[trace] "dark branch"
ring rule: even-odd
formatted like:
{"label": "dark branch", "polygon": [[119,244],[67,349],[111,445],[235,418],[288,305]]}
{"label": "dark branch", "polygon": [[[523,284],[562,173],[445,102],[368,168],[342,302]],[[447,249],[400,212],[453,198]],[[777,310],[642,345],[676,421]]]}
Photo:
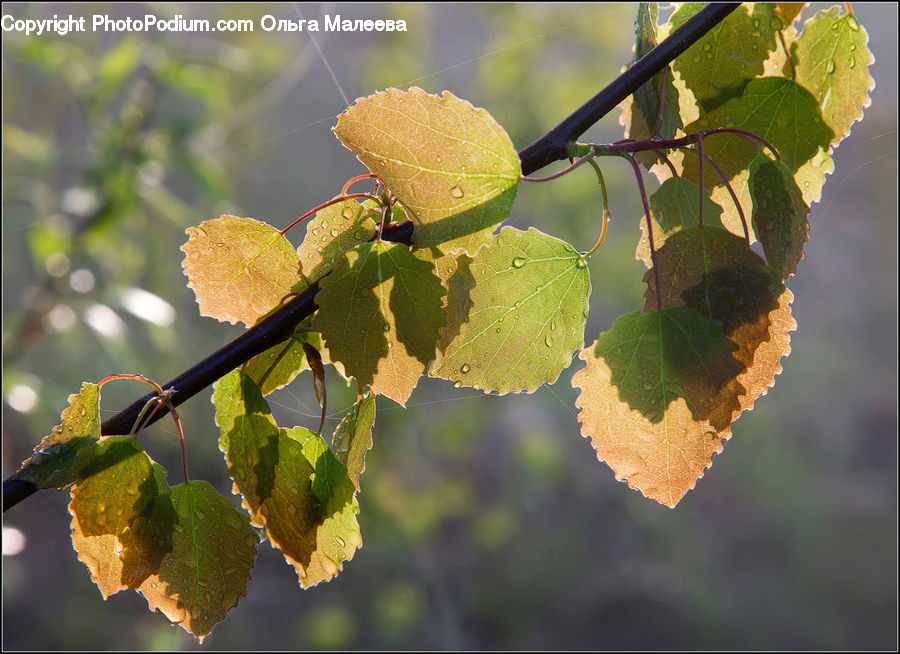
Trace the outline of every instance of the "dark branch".
{"label": "dark branch", "polygon": [[741,5],[714,3],[706,6],[596,95],[551,130],[520,152],[522,174],[528,175],[557,160],[565,160],[570,156],[569,146],[593,125],[664,68],[673,60]]}
{"label": "dark branch", "polygon": [[[550,163],[568,158],[568,147],[589,128],[650,79],[739,6],[739,4],[716,4],[708,5],[581,107],[555,127],[519,153],[523,174],[530,174]],[[165,389],[173,388],[172,405],[178,406],[250,358],[289,338],[297,324],[317,310],[314,298],[319,289],[316,284],[231,342],[185,372],[163,385]],[[155,393],[151,393],[139,399],[101,425],[102,435],[128,434],[143,406]],[[34,484],[11,477],[3,482],[3,510],[10,508],[38,490]],[[384,240],[408,241],[412,231],[411,223],[407,223],[383,233]],[[168,410],[156,412],[149,424],[168,414]]]}

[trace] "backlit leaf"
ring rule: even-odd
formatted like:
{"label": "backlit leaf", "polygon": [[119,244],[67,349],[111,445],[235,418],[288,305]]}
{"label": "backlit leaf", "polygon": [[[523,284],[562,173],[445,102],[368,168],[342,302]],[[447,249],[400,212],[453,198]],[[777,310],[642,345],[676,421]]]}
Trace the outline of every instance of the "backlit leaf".
{"label": "backlit leaf", "polygon": [[580,357],[588,365],[573,376],[571,385],[582,390],[575,404],[581,409],[582,435],[591,438],[599,459],[607,462],[620,480],[624,480],[650,498],[673,508],[711,463],[711,455],[722,450],[721,440],[731,433],[721,434],[704,416],[711,398],[716,396],[722,387],[742,371],[744,367],[732,357],[735,345],[722,335],[719,325],[686,308],[677,307],[647,313],[634,312],[618,318],[610,331],[602,333],[594,345],[582,351]]}
{"label": "backlit leaf", "polygon": [[[679,105],[679,94],[673,83],[673,73],[669,68],[667,74],[660,72],[641,87],[621,105],[623,114],[620,122],[626,127],[626,137],[641,140],[650,138],[659,116],[660,103],[665,96],[665,106],[657,135],[665,140],[675,138],[677,131],[683,127]],[[643,2],[639,4],[635,28],[636,43],[633,61],[638,61],[658,44],[657,33],[658,4],[653,2]],[[636,155],[639,161],[648,166],[660,159],[654,152],[641,152]]]}
{"label": "backlit leaf", "polygon": [[[827,148],[834,133],[823,121],[816,99],[805,89],[792,81],[782,78],[760,78],[751,80],[740,97],[730,101],[685,127],[687,132],[720,127],[730,127],[746,130],[765,138],[777,148],[785,164],[793,173],[816,156],[820,148]],[[748,166],[759,153],[758,148],[735,134],[719,133],[704,138],[704,153],[713,158],[729,180]],[[698,157],[690,156],[685,159],[684,176],[695,181],[699,179]],[[721,184],[721,179],[710,166],[706,166],[705,185],[710,187]]]}
{"label": "backlit leaf", "polygon": [[756,379],[769,374],[750,370],[754,366],[766,371],[779,367],[779,359],[790,351],[776,348],[759,349],[767,342],[778,342],[785,323],[784,307],[780,298],[787,292],[780,282],[781,277],[762,260],[747,244],[745,240],[721,228],[697,227],[674,234],[657,253],[657,270],[646,272],[644,279],[646,286],[644,312],[657,308],[656,278],[659,278],[662,307],[689,307],[707,319],[722,323],[722,333],[735,344],[734,358],[748,369],[721,385],[717,393],[707,397],[703,415],[717,430],[724,431],[772,382],[760,387],[758,383],[744,384],[745,377]]}
{"label": "backlit leaf", "polygon": [[311,329],[311,318],[302,322],[288,340],[274,346],[250,359],[243,367],[244,372],[259,386],[263,394],[266,395],[289,384],[299,373],[309,368],[303,346],[305,342],[319,349],[322,347],[320,335]]}
{"label": "backlit leaf", "polygon": [[808,207],[790,172],[781,162],[765,159],[750,169],[750,184],[753,203],[752,224],[757,237],[762,245],[769,265],[778,270],[783,279],[795,274],[799,262],[803,257],[803,246],[809,239]]}
{"label": "backlit leaf", "polygon": [[440,349],[429,375],[487,391],[508,392],[535,391],[542,383],[553,383],[571,362],[572,353],[582,346],[590,289],[589,274],[584,259],[569,244],[531,228],[526,233],[507,226],[457,272],[461,287],[451,291],[451,309],[468,304],[467,311],[447,311],[455,324],[449,323],[442,334]]}
{"label": "backlit leaf", "polygon": [[233,323],[242,322],[249,327],[281,302],[289,293],[303,291],[305,286],[299,273],[299,258],[293,246],[276,228],[254,219],[224,215],[187,229],[189,239],[181,248],[185,255],[182,266],[189,280],[188,285],[194,292],[202,315]]}
{"label": "backlit leaf", "polygon": [[369,391],[365,391],[341,421],[334,432],[332,441],[334,450],[340,462],[347,467],[348,474],[357,490],[360,490],[359,476],[365,471],[365,458],[366,452],[373,447],[373,430],[375,419],[375,399]]}
{"label": "backlit leaf", "polygon": [[258,536],[250,526],[248,517],[236,510],[231,501],[219,494],[207,481],[194,481],[171,488],[171,497],[176,516],[171,551],[162,558],[158,574],[149,576],[137,590],[147,599],[150,610],[158,610],[170,620],[192,634],[201,642],[212,629],[245,594],[254,562]]}
{"label": "backlit leaf", "polygon": [[100,437],[99,402],[100,398],[98,386],[84,381],[80,393],[69,395],[68,400],[69,406],[62,411],[60,424],[34,448],[34,452],[30,458],[24,461],[14,476],[19,479],[33,483],[40,488],[62,488],[72,483],[75,479],[72,469],[79,451],[86,446],[96,443]]}
{"label": "backlit leaf", "polygon": [[[76,481],[71,490],[70,514],[73,546],[105,599],[130,585],[123,579],[124,566],[120,556],[123,549],[121,538],[137,517],[155,501],[158,491],[151,469],[151,461],[134,439],[128,436],[106,438],[81,450],[74,469]],[[151,550],[155,543],[149,543]]]}
{"label": "backlit leaf", "polygon": [[470,254],[489,239],[494,227],[508,216],[514,200],[520,175],[520,165],[518,155],[508,135],[486,110],[480,109],[446,91],[439,97],[414,86],[406,92],[392,88],[358,100],[341,115],[333,132],[371,172],[379,176],[411,212],[415,227],[413,241],[420,245],[444,245],[447,252],[465,248]]}
{"label": "backlit leaf", "polygon": [[430,264],[415,257],[405,245],[385,242],[365,243],[340,256],[332,273],[322,281],[317,301],[320,307],[312,324],[322,335],[331,360],[341,362],[346,372],[364,386],[371,386],[375,393],[385,395],[403,405],[407,401],[429,361],[433,360],[439,328],[445,323],[441,305],[444,291]]}
{"label": "backlit leaf", "polygon": [[841,7],[833,7],[819,13],[807,22],[802,33],[792,45],[791,49],[796,68],[797,82],[809,90],[820,104],[824,119],[834,132],[832,145],[836,145],[849,134],[852,124],[863,118],[863,110],[871,104],[869,93],[876,85],[867,68],[875,61],[868,47],[868,34],[851,13],[841,14]]}
{"label": "backlit leaf", "polygon": [[[670,177],[649,198],[655,250],[659,249],[670,235],[680,230],[698,225],[700,199],[699,186],[695,183],[680,177]],[[705,225],[719,225],[722,207],[709,199],[709,194],[705,190],[703,218]],[[640,225],[642,233],[635,256],[644,262],[649,268],[652,264],[646,224],[646,218],[641,218]]]}
{"label": "backlit leaf", "polygon": [[[751,79],[762,73],[766,52],[776,48],[775,31],[782,28],[782,21],[774,15],[773,8],[765,3],[755,3],[750,7],[743,5],[729,15],[682,54],[674,60],[673,65],[694,95],[698,104],[706,111],[710,111],[727,100],[740,95],[741,89]],[[669,22],[673,29],[679,27],[704,6],[704,3],[684,3],[672,16]]]}
{"label": "backlit leaf", "polygon": [[380,214],[374,212],[375,202],[366,199],[363,203],[350,199],[322,208],[310,221],[303,241],[297,250],[303,277],[309,282],[317,280],[329,272],[333,268],[335,258],[341,253],[369,240],[376,234],[377,224],[373,216],[380,219]]}
{"label": "backlit leaf", "polygon": [[235,493],[241,493],[243,506],[249,511],[254,526],[265,527],[270,542],[281,550],[288,563],[294,567],[304,588],[330,579],[338,573],[344,560],[351,558],[361,541],[356,517],[358,510],[354,487],[345,468],[330,452],[322,439],[304,428],[282,429],[277,426],[259,390],[249,378],[239,371],[232,371],[217,383],[213,399],[216,406],[216,418],[221,430],[220,447],[226,458]]}

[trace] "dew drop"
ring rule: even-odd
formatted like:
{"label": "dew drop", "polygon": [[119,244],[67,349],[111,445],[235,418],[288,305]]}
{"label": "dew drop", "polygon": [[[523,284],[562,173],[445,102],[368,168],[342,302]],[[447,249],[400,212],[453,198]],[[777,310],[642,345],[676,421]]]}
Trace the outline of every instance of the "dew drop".
{"label": "dew drop", "polygon": [[460,371],[463,374],[467,374],[470,370],[470,366],[467,362],[461,366]]}
{"label": "dew drop", "polygon": [[354,232],[354,239],[359,241],[363,239],[363,234],[361,230],[358,230]]}
{"label": "dew drop", "polygon": [[455,198],[459,198],[463,197],[464,193],[459,185],[456,185],[451,188],[450,192],[451,196]]}
{"label": "dew drop", "polygon": [[338,231],[337,229],[333,229],[330,231],[330,235],[333,237],[337,237],[339,232]]}
{"label": "dew drop", "polygon": [[514,308],[517,309],[520,307],[520,302],[518,301],[517,300],[514,304]]}
{"label": "dew drop", "polygon": [[340,536],[335,536],[336,541],[340,547],[345,547],[346,545],[346,541]]}
{"label": "dew drop", "polygon": [[353,212],[351,208],[348,207],[343,210],[342,214],[344,218],[348,219],[352,219],[353,217]]}
{"label": "dew drop", "polygon": [[198,579],[198,584],[203,587],[208,587],[211,583],[207,580],[203,579]]}
{"label": "dew drop", "polygon": [[576,261],[576,267],[580,269],[582,269],[586,267],[587,263],[585,258],[583,257],[579,257]]}
{"label": "dew drop", "polygon": [[851,56],[849,63],[850,70],[855,68],[855,57]]}
{"label": "dew drop", "polygon": [[[711,49],[711,44],[709,43],[705,43],[702,47],[703,50],[707,52],[709,52]],[[758,21],[755,21],[755,24],[758,24]]]}
{"label": "dew drop", "polygon": [[501,333],[501,328],[497,327],[499,328],[496,328],[495,332],[497,333]]}
{"label": "dew drop", "polygon": [[316,235],[318,235],[319,231],[318,229],[313,229],[311,233],[315,236]]}
{"label": "dew drop", "polygon": [[692,63],[697,64],[699,64],[701,61],[702,60],[700,55],[697,55],[693,58]]}
{"label": "dew drop", "polygon": [[549,347],[553,347],[554,343],[553,339],[552,338],[548,333],[545,337],[544,341],[546,346]]}
{"label": "dew drop", "polygon": [[390,331],[390,327],[389,323],[385,323],[383,327],[383,331],[387,332]]}
{"label": "dew drop", "polygon": [[856,45],[855,44],[851,44],[849,47],[850,52],[851,51],[855,51],[856,47]]}
{"label": "dew drop", "polygon": [[458,388],[462,387],[462,382],[460,381],[456,381],[454,384],[455,387]]}
{"label": "dew drop", "polygon": [[158,588],[158,584],[155,582],[151,582],[151,588],[154,589]]}
{"label": "dew drop", "polygon": [[297,511],[296,507],[292,504],[288,504],[288,512],[292,515],[296,515]]}
{"label": "dew drop", "polygon": [[323,235],[320,240],[321,242],[325,242],[328,240],[328,236],[327,235]]}
{"label": "dew drop", "polygon": [[[851,15],[848,19],[848,25],[853,31],[858,31],[860,27],[859,23],[855,16]],[[837,24],[833,27],[837,28]]]}
{"label": "dew drop", "polygon": [[515,257],[512,262],[513,267],[518,268],[520,268],[524,266],[526,262],[526,259],[522,257]]}
{"label": "dew drop", "polygon": [[[317,248],[318,253],[322,254],[324,252],[324,248],[320,246]],[[311,254],[309,258],[313,258]]]}
{"label": "dew drop", "polygon": [[832,59],[830,60],[829,60],[826,66],[826,71],[829,75],[830,74],[834,73],[835,69],[835,64],[833,59]]}

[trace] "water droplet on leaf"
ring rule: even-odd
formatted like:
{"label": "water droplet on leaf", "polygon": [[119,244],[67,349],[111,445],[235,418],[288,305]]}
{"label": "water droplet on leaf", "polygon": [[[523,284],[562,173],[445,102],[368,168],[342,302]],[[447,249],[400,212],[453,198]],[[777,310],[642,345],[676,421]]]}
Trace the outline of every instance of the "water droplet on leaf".
{"label": "water droplet on leaf", "polygon": [[826,71],[829,75],[830,74],[834,73],[835,69],[835,63],[833,59],[832,59],[830,60],[829,60],[826,66]]}
{"label": "water droplet on leaf", "polygon": [[515,257],[512,262],[513,267],[518,268],[520,268],[524,266],[526,262],[526,259],[522,257]]}
{"label": "water droplet on leaf", "polygon": [[455,198],[459,198],[463,197],[464,193],[462,189],[459,185],[456,185],[451,188],[450,192],[451,196]]}
{"label": "water droplet on leaf", "polygon": [[352,219],[353,217],[353,211],[348,207],[343,210],[342,214],[344,218],[348,219]]}
{"label": "water droplet on leaf", "polygon": [[467,362],[461,366],[460,371],[463,374],[467,374],[470,370],[470,366]]}

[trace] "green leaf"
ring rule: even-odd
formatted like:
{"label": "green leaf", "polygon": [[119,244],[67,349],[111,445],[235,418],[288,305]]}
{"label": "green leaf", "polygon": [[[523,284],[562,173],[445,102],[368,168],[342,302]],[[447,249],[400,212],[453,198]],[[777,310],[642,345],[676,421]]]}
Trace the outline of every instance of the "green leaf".
{"label": "green leaf", "polygon": [[868,47],[868,34],[851,13],[841,14],[841,7],[833,7],[819,13],[806,23],[803,32],[792,45],[791,49],[796,68],[797,82],[811,92],[821,107],[823,117],[834,133],[831,145],[836,145],[849,134],[852,124],[863,118],[863,110],[872,103],[869,94],[876,84],[868,69],[874,61],[874,57]]}
{"label": "green leaf", "polygon": [[212,629],[246,593],[259,539],[245,515],[237,511],[231,501],[219,494],[207,481],[194,481],[171,488],[171,497],[176,516],[171,551],[162,558],[158,574],[149,576],[137,590],[146,598],[150,610],[158,610],[170,620],[192,634],[201,642]]}
{"label": "green leaf", "polygon": [[260,354],[250,359],[243,367],[244,372],[259,386],[264,396],[287,385],[301,372],[309,368],[302,344],[307,343],[318,349],[322,349],[321,335],[311,329],[311,319],[307,319],[300,324],[289,339],[272,347]]}
{"label": "green leaf", "polygon": [[259,390],[242,371],[233,371],[218,381],[213,398],[221,433],[219,445],[225,455],[230,474],[254,525],[264,527],[271,543],[281,550],[288,563],[294,567],[304,588],[330,579],[339,572],[343,560],[350,559],[361,542],[356,516],[359,510],[354,487],[345,467],[333,456],[324,441],[304,428],[280,429],[276,424]]}
{"label": "green leaf", "polygon": [[[770,77],[751,80],[741,96],[728,102],[685,127],[688,133],[712,128],[727,127],[743,129],[765,138],[777,148],[785,164],[793,172],[814,158],[822,147],[827,149],[833,135],[832,130],[824,123],[816,100],[806,89],[785,78]],[[759,149],[739,136],[726,133],[717,133],[704,138],[704,152],[715,161],[729,180],[747,167],[758,154]],[[699,180],[698,157],[692,156],[685,160],[684,176],[693,180]],[[705,184],[710,188],[721,183],[721,179],[710,165],[706,165]]]}
{"label": "green leaf", "polygon": [[[708,32],[681,55],[674,60],[673,65],[687,85],[693,92],[697,102],[704,110],[709,111],[726,101],[740,95],[741,90],[748,81],[762,73],[767,52],[776,47],[775,32],[783,27],[781,20],[774,15],[773,8],[765,3],[754,3],[751,14],[744,4]],[[681,26],[702,7],[705,3],[684,3],[673,15],[669,22],[673,29]]]}
{"label": "green leaf", "polygon": [[315,548],[309,555],[308,564],[301,566],[294,562],[302,588],[309,588],[323,581],[328,581],[337,575],[342,568],[342,562],[351,559],[358,548],[363,545],[357,519],[359,504],[355,496],[356,490],[346,468],[332,453],[323,439],[303,427],[283,430],[282,440],[285,436],[302,445],[303,455],[315,470],[312,485],[312,489],[319,504],[320,522],[315,531]]}
{"label": "green leaf", "polygon": [[[680,230],[698,225],[700,200],[699,185],[681,177],[670,177],[649,198],[655,250],[659,250],[669,236]],[[722,207],[710,200],[708,191],[704,189],[704,206],[703,217],[705,225],[721,225]],[[642,234],[637,248],[636,257],[650,267],[652,263],[645,218],[640,221]]]}
{"label": "green leaf", "polygon": [[710,397],[742,371],[744,367],[733,358],[734,344],[721,334],[721,327],[687,308],[676,307],[648,313],[633,312],[617,319],[611,330],[601,334],[593,346],[582,351],[580,356],[588,365],[573,376],[571,385],[582,390],[575,404],[581,409],[582,435],[591,438],[599,459],[604,460],[614,469],[617,479],[624,480],[650,498],[673,508],[711,463],[711,455],[722,450],[721,438],[729,438],[700,416]]}
{"label": "green leaf", "polygon": [[305,286],[299,273],[299,257],[290,242],[274,227],[254,219],[224,215],[187,229],[189,239],[181,248],[185,255],[182,266],[189,280],[188,285],[194,292],[202,315],[233,323],[242,322],[249,327],[281,302],[288,294],[304,290]]}
{"label": "green leaf", "polygon": [[375,400],[370,391],[364,391],[358,400],[343,418],[333,434],[332,443],[337,456],[341,463],[347,467],[347,472],[357,491],[361,490],[359,480],[361,473],[365,471],[365,458],[366,452],[373,447],[373,431],[375,419]]}
{"label": "green leaf", "polygon": [[572,353],[581,347],[590,291],[589,275],[584,258],[567,243],[531,228],[526,233],[507,226],[474,256],[469,264],[461,265],[457,275],[461,288],[451,290],[451,306],[464,308],[448,312],[451,320],[442,334],[440,350],[428,375],[453,381],[458,384],[500,393],[534,391],[543,383],[552,383],[571,362]]}
{"label": "green leaf", "polygon": [[[302,275],[309,282],[317,280],[332,270],[336,258],[339,254],[371,239],[377,233],[377,224],[372,215],[376,205],[374,201],[366,200],[362,203],[350,199],[329,206],[321,210],[310,220],[304,240],[297,250],[300,261]],[[375,212],[376,218],[381,216]]]}
{"label": "green leaf", "polygon": [[[644,279],[646,285],[644,312],[657,308],[656,282],[658,278],[662,308],[685,307],[692,309],[705,318],[722,324],[722,334],[734,343],[733,357],[748,369],[721,385],[717,392],[695,400],[699,417],[710,422],[718,431],[723,431],[769,387],[780,368],[780,359],[789,352],[787,333],[792,328],[789,309],[779,298],[786,292],[776,271],[768,267],[743,239],[721,228],[705,226],[686,229],[672,236],[656,254],[657,268],[646,273]],[[765,343],[771,343],[770,347],[760,348]]]}
{"label": "green leaf", "polygon": [[97,385],[84,382],[79,393],[70,395],[68,399],[69,406],[62,412],[60,425],[54,427],[50,435],[44,437],[30,458],[24,461],[14,476],[15,478],[33,483],[40,488],[62,488],[72,483],[75,479],[72,469],[79,451],[83,448],[97,442],[100,437],[99,402],[99,389]]}
{"label": "green leaf", "polygon": [[376,242],[362,245],[338,257],[333,273],[322,280],[317,301],[320,307],[312,324],[322,335],[331,360],[342,363],[346,372],[364,386],[371,386],[375,393],[385,395],[403,405],[410,396],[426,366],[434,357],[438,331],[445,321],[441,306],[444,290],[430,263],[416,258],[404,244]]}
{"label": "green leaf", "polygon": [[782,162],[763,159],[750,170],[750,185],[753,202],[752,222],[754,231],[762,246],[769,265],[778,270],[783,280],[795,273],[799,262],[803,257],[803,246],[809,239],[809,224],[807,218],[810,210],[790,172]]}
{"label": "green leaf", "polygon": [[414,86],[408,92],[392,88],[358,100],[341,115],[334,131],[339,140],[374,174],[379,176],[410,212],[415,226],[413,242],[426,246],[443,244],[446,252],[466,249],[470,254],[489,239],[494,227],[508,216],[514,200],[521,172],[518,155],[508,135],[486,110],[480,109],[446,91],[439,97]]}
{"label": "green leaf", "polygon": [[[71,501],[68,508],[71,516],[72,542],[80,560],[85,564],[104,598],[130,586],[125,577],[130,578],[132,573],[127,574],[120,555],[123,550],[122,536],[135,520],[155,501],[158,491],[151,468],[151,461],[134,439],[128,436],[106,438],[80,450],[74,469],[76,481],[71,490]],[[155,543],[136,542],[132,539],[131,543],[146,550],[159,550]]]}
{"label": "green leaf", "polygon": [[[660,104],[663,98],[663,86],[665,77],[665,107],[658,135],[662,139],[672,139],[683,126],[681,115],[679,109],[679,94],[673,83],[673,72],[668,68],[668,75],[661,72],[639,88],[623,105],[623,123],[626,128],[626,137],[641,140],[650,138],[653,129],[658,119]],[[658,44],[657,33],[658,4],[642,2],[639,6],[635,27],[636,46],[633,61],[638,61]],[[655,153],[651,152],[641,152],[636,155],[641,162],[648,166],[663,159]]]}

